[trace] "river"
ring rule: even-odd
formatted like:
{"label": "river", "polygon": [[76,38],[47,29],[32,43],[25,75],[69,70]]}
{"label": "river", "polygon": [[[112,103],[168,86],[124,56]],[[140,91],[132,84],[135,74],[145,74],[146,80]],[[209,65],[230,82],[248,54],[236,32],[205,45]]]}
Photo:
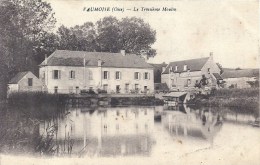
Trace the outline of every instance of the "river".
{"label": "river", "polygon": [[[260,129],[250,124],[255,121],[256,116],[252,114],[239,114],[228,109],[208,108],[193,109],[185,106],[176,107],[154,106],[133,106],[129,107],[103,107],[87,108],[67,107],[61,112],[55,115],[42,118],[29,117],[16,110],[6,113],[2,116],[0,123],[2,126],[1,140],[0,146],[3,162],[10,161],[10,156],[18,157],[11,161],[18,161],[24,157],[28,157],[33,158],[37,157],[44,158],[68,159],[67,163],[70,162],[72,157],[80,162],[85,159],[93,161],[98,164],[103,164],[97,160],[107,160],[118,163],[131,164],[131,161],[136,160],[141,164],[180,164],[217,164],[225,164],[230,161],[236,164],[260,164]],[[6,126],[6,133],[2,132]],[[17,137],[12,140],[9,137]],[[3,117],[9,115],[8,119]]]}

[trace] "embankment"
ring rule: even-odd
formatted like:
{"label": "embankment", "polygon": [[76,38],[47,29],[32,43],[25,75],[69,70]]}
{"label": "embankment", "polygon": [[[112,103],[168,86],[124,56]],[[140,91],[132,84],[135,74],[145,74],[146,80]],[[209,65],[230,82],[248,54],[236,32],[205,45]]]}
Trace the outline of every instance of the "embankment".
{"label": "embankment", "polygon": [[259,113],[259,88],[249,88],[247,89],[221,89],[214,91],[209,95],[198,95],[193,99],[187,102],[190,104],[191,108],[192,106],[197,107],[207,106],[220,107],[228,107],[236,110],[242,112]]}

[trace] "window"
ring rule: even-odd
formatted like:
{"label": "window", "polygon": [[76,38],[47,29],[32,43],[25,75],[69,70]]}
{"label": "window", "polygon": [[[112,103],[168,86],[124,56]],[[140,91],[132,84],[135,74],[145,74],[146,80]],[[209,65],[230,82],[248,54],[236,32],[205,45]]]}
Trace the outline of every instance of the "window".
{"label": "window", "polygon": [[33,78],[28,78],[28,86],[33,86]]}
{"label": "window", "polygon": [[43,71],[42,74],[42,79],[44,82],[45,78],[45,71]]}
{"label": "window", "polygon": [[104,71],[103,74],[103,79],[109,79],[109,72],[108,71]]}
{"label": "window", "polygon": [[118,71],[116,71],[115,75],[115,79],[117,79],[117,80],[121,79],[121,73]]}
{"label": "window", "polygon": [[108,85],[106,84],[103,85],[103,90],[106,91],[107,91],[108,87]]}
{"label": "window", "polygon": [[128,93],[129,91],[129,84],[125,84],[125,92]]}
{"label": "window", "polygon": [[138,80],[139,78],[140,80],[140,73],[139,72],[135,72],[134,75],[134,79]]}
{"label": "window", "polygon": [[61,74],[60,70],[54,70],[53,73],[53,79],[60,79],[61,75]]}
{"label": "window", "polygon": [[57,94],[58,92],[58,86],[55,86],[54,89],[54,93]]}
{"label": "window", "polygon": [[71,70],[69,73],[69,78],[71,79],[75,79],[75,71]]}
{"label": "window", "polygon": [[135,90],[138,90],[139,88],[139,84],[135,84]]}
{"label": "window", "polygon": [[150,80],[150,76],[148,72],[145,72],[144,75],[144,79],[148,80],[149,78]]}
{"label": "window", "polygon": [[184,66],[183,70],[186,71],[187,71],[187,65],[184,65]]}
{"label": "window", "polygon": [[93,73],[90,69],[89,72],[89,80],[93,80]]}
{"label": "window", "polygon": [[69,93],[73,93],[73,87],[71,85],[69,88]]}
{"label": "window", "polygon": [[121,87],[120,89],[120,85],[116,85],[116,93],[120,93]]}

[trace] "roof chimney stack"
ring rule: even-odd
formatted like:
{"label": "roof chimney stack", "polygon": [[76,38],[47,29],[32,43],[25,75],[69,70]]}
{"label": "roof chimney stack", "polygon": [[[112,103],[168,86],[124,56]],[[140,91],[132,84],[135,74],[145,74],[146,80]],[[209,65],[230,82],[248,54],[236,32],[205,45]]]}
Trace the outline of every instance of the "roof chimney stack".
{"label": "roof chimney stack", "polygon": [[98,59],[98,67],[101,67],[102,63],[102,60],[100,59]]}
{"label": "roof chimney stack", "polygon": [[125,56],[126,55],[125,50],[122,50],[120,51],[123,56]]}
{"label": "roof chimney stack", "polygon": [[210,57],[213,61],[213,52],[210,52]]}

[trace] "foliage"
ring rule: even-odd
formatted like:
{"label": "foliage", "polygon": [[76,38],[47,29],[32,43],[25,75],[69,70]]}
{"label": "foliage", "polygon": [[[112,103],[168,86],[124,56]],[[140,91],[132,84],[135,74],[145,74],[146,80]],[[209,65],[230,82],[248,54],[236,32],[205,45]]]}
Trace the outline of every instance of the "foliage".
{"label": "foliage", "polygon": [[151,46],[156,40],[155,36],[156,34],[155,30],[151,29],[150,25],[139,18],[134,17],[128,18],[123,18],[121,21],[116,18],[111,16],[109,17],[105,17],[95,23],[87,22],[80,26],[78,25],[72,28],[68,28],[63,25],[57,31],[59,39],[60,44],[58,48],[61,49],[91,51],[112,52],[116,53],[123,49],[127,53],[131,53],[139,55],[147,55],[148,57],[152,57],[156,55],[156,50],[152,49]]}

